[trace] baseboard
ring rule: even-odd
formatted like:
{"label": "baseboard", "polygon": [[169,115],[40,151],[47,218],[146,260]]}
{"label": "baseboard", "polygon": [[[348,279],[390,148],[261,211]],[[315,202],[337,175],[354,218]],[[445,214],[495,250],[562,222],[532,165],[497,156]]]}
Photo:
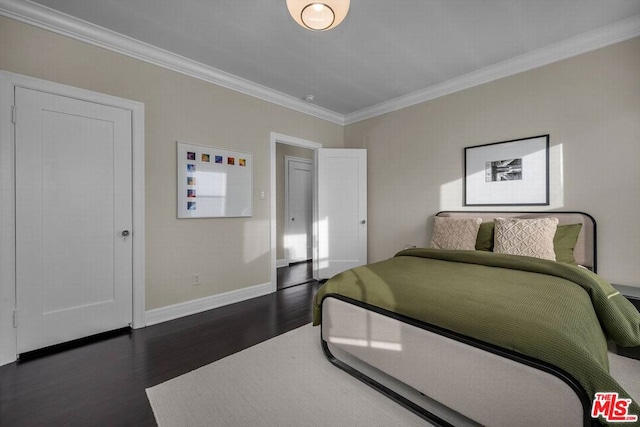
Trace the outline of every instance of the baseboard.
{"label": "baseboard", "polygon": [[176,319],[238,302],[265,295],[272,292],[272,287],[270,282],[241,289],[181,303],[146,311],[146,326],[150,326],[156,324]]}
{"label": "baseboard", "polygon": [[287,267],[288,265],[288,263],[286,259],[278,259],[276,262],[276,268]]}

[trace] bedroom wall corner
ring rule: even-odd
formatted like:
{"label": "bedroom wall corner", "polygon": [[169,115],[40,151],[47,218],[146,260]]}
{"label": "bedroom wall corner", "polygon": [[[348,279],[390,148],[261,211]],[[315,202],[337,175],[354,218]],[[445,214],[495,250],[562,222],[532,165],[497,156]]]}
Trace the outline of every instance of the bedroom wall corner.
{"label": "bedroom wall corner", "polygon": [[[640,109],[640,37],[406,108],[345,126],[345,146],[349,148],[367,148],[369,157],[369,262],[385,259],[408,244],[423,246],[429,243],[432,216],[440,210],[479,210],[462,206],[463,148],[472,146],[550,133],[551,151],[551,205],[547,207],[519,207],[511,210],[577,210],[592,214],[598,222],[599,273],[613,283],[640,288],[640,265],[636,260],[640,247],[640,229],[636,225],[640,212]],[[498,206],[487,210],[500,210]]]}

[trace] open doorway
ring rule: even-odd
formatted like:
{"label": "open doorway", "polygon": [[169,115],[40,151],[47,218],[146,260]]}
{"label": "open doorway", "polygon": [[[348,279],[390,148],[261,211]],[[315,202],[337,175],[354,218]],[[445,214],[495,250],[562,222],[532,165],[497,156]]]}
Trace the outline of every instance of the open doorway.
{"label": "open doorway", "polygon": [[271,203],[270,228],[271,288],[273,293],[277,291],[277,255],[278,229],[282,229],[282,219],[278,222],[276,198],[279,192],[276,185],[277,165],[276,149],[278,145],[288,145],[309,150],[313,153],[314,178],[312,200],[313,229],[312,254],[313,280],[327,279],[340,272],[367,263],[367,166],[365,149],[326,149],[319,143],[271,132],[270,139],[271,178],[270,183]]}
{"label": "open doorway", "polygon": [[314,172],[313,168],[314,150],[298,146],[277,142],[276,147],[276,250],[277,290],[313,281],[312,250],[312,238]]}

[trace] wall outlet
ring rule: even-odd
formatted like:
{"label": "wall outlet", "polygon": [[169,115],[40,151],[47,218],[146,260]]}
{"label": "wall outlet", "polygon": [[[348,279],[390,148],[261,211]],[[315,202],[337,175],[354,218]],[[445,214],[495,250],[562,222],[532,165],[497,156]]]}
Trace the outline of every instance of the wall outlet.
{"label": "wall outlet", "polygon": [[200,285],[200,274],[198,273],[193,273],[192,278],[193,276],[192,285],[197,286],[195,285]]}

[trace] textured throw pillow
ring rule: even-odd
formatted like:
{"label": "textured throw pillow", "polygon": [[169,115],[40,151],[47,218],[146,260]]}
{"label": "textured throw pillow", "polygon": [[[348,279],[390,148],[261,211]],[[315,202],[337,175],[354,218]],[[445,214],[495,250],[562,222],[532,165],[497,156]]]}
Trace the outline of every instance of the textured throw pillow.
{"label": "textured throw pillow", "polygon": [[574,250],[583,224],[577,223],[578,224],[562,225],[558,225],[554,240],[554,249],[557,261],[574,265],[578,265],[574,257]]}
{"label": "textured throw pillow", "polygon": [[484,222],[480,224],[480,225],[476,241],[475,248],[476,250],[485,251],[493,251],[494,239],[494,222]]}
{"label": "textured throw pillow", "polygon": [[533,257],[551,260],[556,260],[553,242],[557,227],[558,222],[558,218],[544,218],[528,219],[506,218],[495,218],[495,239],[494,252],[501,253]]}
{"label": "textured throw pillow", "polygon": [[481,218],[473,218],[467,219],[440,217],[434,217],[434,223],[431,244],[432,248],[452,250],[475,250],[476,239],[481,221],[482,222]]}

